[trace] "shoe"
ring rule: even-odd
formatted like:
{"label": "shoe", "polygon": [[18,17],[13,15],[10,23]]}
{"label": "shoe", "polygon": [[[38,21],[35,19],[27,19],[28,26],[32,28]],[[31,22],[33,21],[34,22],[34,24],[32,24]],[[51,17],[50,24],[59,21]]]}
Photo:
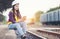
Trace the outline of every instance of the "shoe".
{"label": "shoe", "polygon": [[26,36],[21,36],[21,39],[26,39]]}
{"label": "shoe", "polygon": [[17,30],[17,28],[14,28],[14,30]]}

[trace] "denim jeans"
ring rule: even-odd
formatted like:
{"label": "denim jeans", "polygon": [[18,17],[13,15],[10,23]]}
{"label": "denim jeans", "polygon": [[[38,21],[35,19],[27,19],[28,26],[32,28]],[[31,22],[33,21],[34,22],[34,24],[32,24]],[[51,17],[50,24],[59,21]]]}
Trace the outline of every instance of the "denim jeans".
{"label": "denim jeans", "polygon": [[26,33],[27,29],[27,24],[24,22],[19,22],[19,23],[21,26],[24,33]]}
{"label": "denim jeans", "polygon": [[[18,31],[20,35],[24,35],[25,31],[26,31],[24,27],[24,30],[21,25],[20,24],[20,23],[13,23],[15,24],[11,24],[8,26],[10,30],[11,29],[17,28],[17,32]],[[21,24],[22,24],[23,23],[21,23]]]}

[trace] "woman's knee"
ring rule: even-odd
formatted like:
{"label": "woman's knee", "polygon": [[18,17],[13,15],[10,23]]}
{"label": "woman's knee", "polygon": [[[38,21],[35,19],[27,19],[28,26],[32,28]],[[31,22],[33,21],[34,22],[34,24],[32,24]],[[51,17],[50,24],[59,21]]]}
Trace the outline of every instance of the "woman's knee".
{"label": "woman's knee", "polygon": [[10,29],[13,29],[14,28],[13,24],[12,24],[8,25],[9,30]]}
{"label": "woman's knee", "polygon": [[15,24],[16,28],[20,28],[21,30],[21,27],[19,23],[17,23]]}
{"label": "woman's knee", "polygon": [[15,23],[15,26],[20,26],[20,24],[19,23]]}

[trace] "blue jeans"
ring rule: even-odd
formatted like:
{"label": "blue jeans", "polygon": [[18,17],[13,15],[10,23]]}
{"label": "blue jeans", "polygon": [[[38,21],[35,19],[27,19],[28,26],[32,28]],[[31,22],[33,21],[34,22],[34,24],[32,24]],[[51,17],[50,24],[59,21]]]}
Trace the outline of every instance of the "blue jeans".
{"label": "blue jeans", "polygon": [[17,32],[18,31],[20,35],[24,35],[24,34],[23,30],[20,24],[18,23],[13,23],[15,24],[11,24],[8,26],[10,30],[11,29],[17,28]]}
{"label": "blue jeans", "polygon": [[27,26],[28,25],[24,22],[19,22],[19,23],[21,26],[24,33],[26,33],[27,29],[26,25]]}

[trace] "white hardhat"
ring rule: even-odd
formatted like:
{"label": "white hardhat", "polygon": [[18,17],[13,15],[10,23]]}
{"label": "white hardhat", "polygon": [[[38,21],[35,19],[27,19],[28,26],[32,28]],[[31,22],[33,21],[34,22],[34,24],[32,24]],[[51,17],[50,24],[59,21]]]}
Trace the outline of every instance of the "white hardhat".
{"label": "white hardhat", "polygon": [[20,2],[16,1],[13,1],[12,4],[12,6]]}

